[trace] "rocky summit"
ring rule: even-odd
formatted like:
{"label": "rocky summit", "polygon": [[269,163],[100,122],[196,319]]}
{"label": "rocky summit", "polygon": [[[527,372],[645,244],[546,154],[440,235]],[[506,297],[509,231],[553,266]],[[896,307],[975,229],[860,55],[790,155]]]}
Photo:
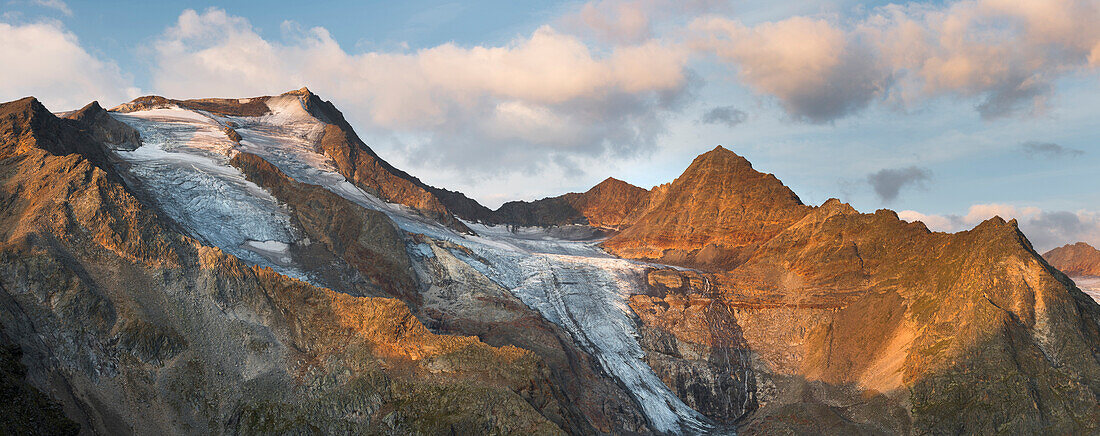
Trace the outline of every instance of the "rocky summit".
{"label": "rocky summit", "polygon": [[1014,221],[992,218],[967,231],[941,234],[886,209],[864,214],[836,199],[809,206],[779,180],[721,145],[697,158],[672,182],[648,190],[611,177],[585,192],[487,208],[461,193],[431,186],[389,164],[362,141],[334,105],[304,88],[274,96],[180,100],[148,95],[107,111],[94,101],[76,112],[53,114],[33,97],[0,104],[0,428],[16,434],[1100,434],[1100,306],[1078,286],[1079,276],[1100,275],[1100,252],[1081,242],[1039,255]]}

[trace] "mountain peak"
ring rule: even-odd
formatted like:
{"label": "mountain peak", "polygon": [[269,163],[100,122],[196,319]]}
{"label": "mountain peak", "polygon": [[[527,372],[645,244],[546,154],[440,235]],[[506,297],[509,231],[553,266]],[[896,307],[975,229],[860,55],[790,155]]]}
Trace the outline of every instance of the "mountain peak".
{"label": "mountain peak", "polygon": [[306,97],[313,95],[317,95],[313,93],[307,87],[303,86],[302,88],[295,90],[285,92],[283,95],[296,95]]}
{"label": "mountain peak", "polygon": [[4,113],[5,115],[15,113],[39,113],[50,113],[45,107],[36,97],[29,96],[18,100],[12,101],[7,103],[3,103]]}
{"label": "mountain peak", "polygon": [[715,148],[696,157],[685,172],[685,174],[695,171],[735,171],[752,170],[752,164],[744,157],[718,144]]}
{"label": "mountain peak", "polygon": [[589,191],[605,189],[634,189],[643,190],[643,189],[622,180],[613,177],[609,177],[593,187]]}
{"label": "mountain peak", "polygon": [[[698,157],[678,178],[666,187],[655,189],[645,211],[632,226],[605,242],[603,246],[619,256],[657,260],[684,266],[710,268],[729,268],[747,259],[757,245],[769,239],[807,214],[809,210],[794,193],[773,175],[755,171],[747,159],[720,145]],[[713,246],[705,253],[697,248]]]}

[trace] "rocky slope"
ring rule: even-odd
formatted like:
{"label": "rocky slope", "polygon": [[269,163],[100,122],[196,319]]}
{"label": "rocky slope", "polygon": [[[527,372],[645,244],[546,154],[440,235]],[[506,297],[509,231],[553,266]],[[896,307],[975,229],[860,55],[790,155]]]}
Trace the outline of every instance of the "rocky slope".
{"label": "rocky slope", "polygon": [[1046,252],[1043,256],[1051,265],[1069,275],[1082,276],[1100,276],[1100,251],[1088,244],[1083,242],[1078,242],[1074,244],[1068,244],[1062,247],[1056,248]]}
{"label": "rocky slope", "polygon": [[0,324],[21,352],[28,383],[60,402],[65,414],[88,432],[116,434],[324,432],[411,433],[554,433],[579,431],[569,419],[547,366],[536,353],[510,346],[492,347],[471,336],[436,335],[427,330],[400,300],[358,297],[315,287],[262,268],[252,267],[178,233],[174,224],[124,186],[101,145],[79,121],[58,119],[32,98],[0,105]]}

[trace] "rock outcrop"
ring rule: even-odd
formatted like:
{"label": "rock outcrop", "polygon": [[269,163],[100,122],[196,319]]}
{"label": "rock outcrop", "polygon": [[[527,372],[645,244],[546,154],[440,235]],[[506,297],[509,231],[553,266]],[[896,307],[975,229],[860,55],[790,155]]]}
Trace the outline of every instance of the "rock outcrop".
{"label": "rock outcrop", "polygon": [[1067,274],[1075,276],[1100,276],[1100,251],[1088,244],[1083,242],[1078,242],[1074,244],[1069,244],[1046,252],[1043,256],[1051,265]]}

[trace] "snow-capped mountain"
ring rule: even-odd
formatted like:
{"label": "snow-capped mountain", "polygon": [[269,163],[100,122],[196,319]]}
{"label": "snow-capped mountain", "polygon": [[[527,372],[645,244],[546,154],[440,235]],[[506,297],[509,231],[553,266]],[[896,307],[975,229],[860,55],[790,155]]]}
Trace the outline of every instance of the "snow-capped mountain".
{"label": "snow-capped mountain", "polygon": [[756,171],[743,157],[721,146],[697,158],[679,179],[647,190],[611,178],[589,191],[488,209],[458,192],[433,187],[390,165],[364,143],[333,105],[304,88],[275,96],[186,100],[146,96],[108,111],[94,104],[59,118],[29,98],[2,107],[0,288],[3,342],[13,351],[4,364],[26,373],[14,388],[44,405],[20,413],[49,425],[98,433],[568,433],[572,434],[883,433],[1091,432],[1100,420],[1100,306],[1036,254],[1014,223],[994,218],[965,233],[934,233],[887,210],[865,215],[836,200],[809,207],[774,176]]}

